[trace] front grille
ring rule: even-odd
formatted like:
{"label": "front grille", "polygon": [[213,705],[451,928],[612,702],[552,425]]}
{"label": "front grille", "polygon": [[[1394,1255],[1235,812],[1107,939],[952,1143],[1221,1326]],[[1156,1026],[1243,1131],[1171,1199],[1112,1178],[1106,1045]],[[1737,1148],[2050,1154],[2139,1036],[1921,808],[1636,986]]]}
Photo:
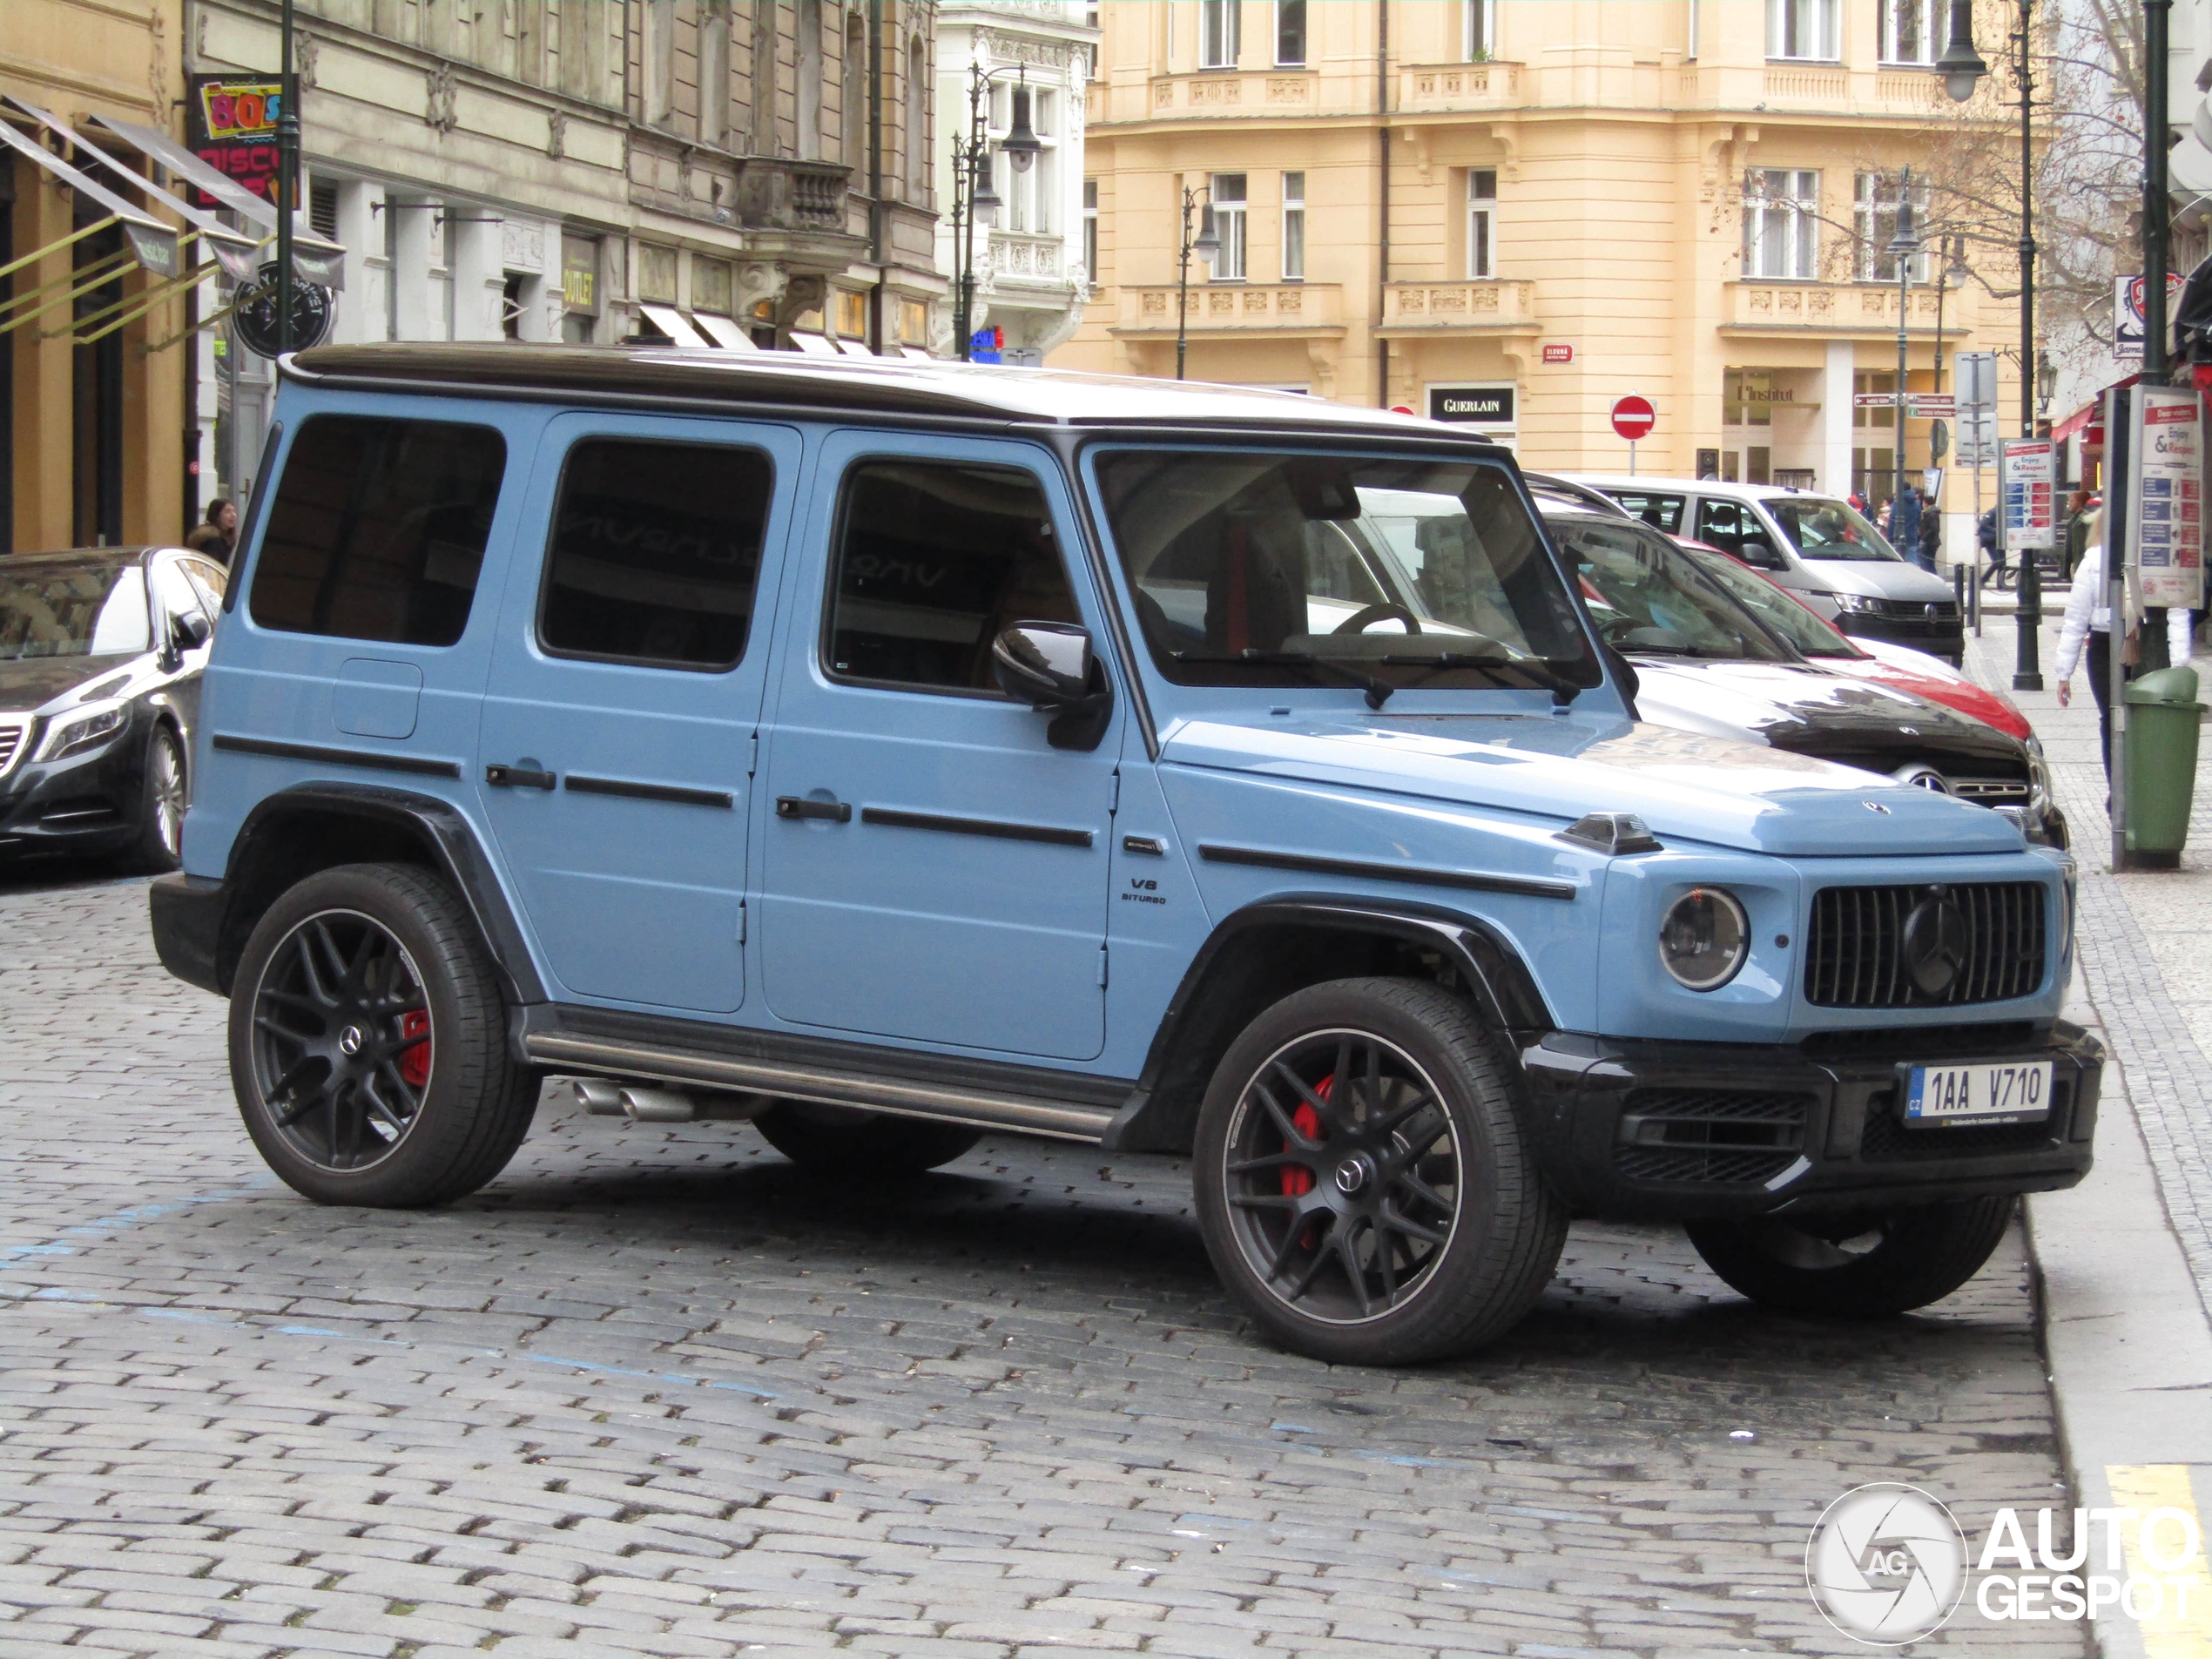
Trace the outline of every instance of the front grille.
{"label": "front grille", "polygon": [[1787,1168],[1797,1159],[1813,1095],[1783,1091],[1710,1089],[1644,1089],[1631,1091],[1624,1100],[1614,1158],[1616,1172],[1629,1180],[1737,1184],[1760,1184]]}
{"label": "front grille", "polygon": [[11,767],[16,759],[26,730],[25,722],[0,722],[0,775],[4,775]]}
{"label": "front grille", "polygon": [[[1957,1006],[2006,1000],[2032,994],[2043,979],[2046,948],[2046,897],[2040,883],[1958,884],[1946,887],[1900,886],[1824,888],[1815,895],[1804,981],[1806,998],[1815,1006],[1836,1008],[1896,1008]],[[1915,984],[1904,955],[1907,923],[1918,907],[1941,894],[1959,907],[1964,924],[1963,957],[1948,987],[1932,995]]]}
{"label": "front grille", "polygon": [[2062,1076],[2056,1080],[2051,1113],[2047,1121],[2025,1123],[1945,1126],[1913,1130],[1898,1117],[1899,1091],[1891,1089],[1873,1097],[1861,1139],[1860,1157],[1869,1163],[1895,1163],[2036,1152],[2060,1145],[2071,1118],[2072,1080]]}
{"label": "front grille", "polygon": [[1877,599],[1872,602],[1872,614],[1899,619],[1958,623],[1961,617],[1956,600],[1933,602],[1891,599]]}

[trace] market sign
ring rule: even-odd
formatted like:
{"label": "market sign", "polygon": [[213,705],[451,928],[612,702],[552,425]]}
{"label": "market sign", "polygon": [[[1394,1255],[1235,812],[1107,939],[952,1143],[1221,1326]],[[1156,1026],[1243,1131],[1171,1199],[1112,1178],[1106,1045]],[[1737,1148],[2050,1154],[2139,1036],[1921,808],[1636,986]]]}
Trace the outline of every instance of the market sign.
{"label": "market sign", "polygon": [[1510,426],[1514,422],[1515,388],[1509,386],[1461,386],[1429,388],[1429,418],[1439,421],[1474,422]]}
{"label": "market sign", "polygon": [[2047,439],[2018,438],[2004,440],[2000,447],[2000,497],[2006,550],[2047,550],[2054,546],[2055,444]]}
{"label": "market sign", "polygon": [[[199,159],[252,193],[273,202],[279,166],[277,125],[282,105],[282,83],[268,78],[197,75],[189,78],[188,118],[190,148]],[[224,205],[208,192],[194,189],[194,206],[216,208]]]}
{"label": "market sign", "polygon": [[563,234],[562,294],[566,313],[593,316],[598,313],[597,280],[600,247],[596,239],[569,233]]}

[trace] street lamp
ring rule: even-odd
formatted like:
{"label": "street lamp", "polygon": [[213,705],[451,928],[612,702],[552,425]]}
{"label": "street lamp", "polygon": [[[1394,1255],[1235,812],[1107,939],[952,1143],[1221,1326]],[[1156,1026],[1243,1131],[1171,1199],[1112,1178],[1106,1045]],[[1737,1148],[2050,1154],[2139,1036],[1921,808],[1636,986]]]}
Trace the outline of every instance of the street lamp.
{"label": "street lamp", "polygon": [[1986,64],[1979,54],[1973,39],[1973,0],[1951,0],[1949,43],[1933,66],[1943,78],[1946,94],[1954,102],[1966,102],[1973,94],[1978,81],[1989,72]]}
{"label": "street lamp", "polygon": [[1042,148],[1031,123],[1030,96],[1024,67],[988,71],[973,63],[969,68],[968,132],[952,140],[954,193],[952,223],[959,269],[955,282],[955,332],[961,361],[972,361],[975,281],[974,234],[978,225],[988,232],[1003,204],[992,187],[992,165],[988,116],[992,82],[1008,71],[1018,75],[1008,133],[997,147],[1019,173],[1028,171]]}
{"label": "street lamp", "polygon": [[[1178,259],[1178,300],[1176,379],[1184,379],[1187,338],[1187,297],[1190,262],[1194,253],[1211,267],[1220,249],[1215,211],[1209,199],[1201,205],[1199,192],[1186,186],[1182,190],[1181,238]],[[1195,208],[1198,213],[1198,227],[1195,239],[1192,234],[1192,216]]]}
{"label": "street lamp", "polygon": [[[1905,484],[1909,298],[1912,261],[1921,247],[1911,192],[1911,169],[1908,165],[1902,171],[1893,235],[1885,251],[1897,261],[1899,292],[1899,310],[1897,333],[1898,361],[1896,395],[1896,458],[1894,500],[1902,496]],[[1905,557],[1917,560],[1917,550],[1903,550]]]}

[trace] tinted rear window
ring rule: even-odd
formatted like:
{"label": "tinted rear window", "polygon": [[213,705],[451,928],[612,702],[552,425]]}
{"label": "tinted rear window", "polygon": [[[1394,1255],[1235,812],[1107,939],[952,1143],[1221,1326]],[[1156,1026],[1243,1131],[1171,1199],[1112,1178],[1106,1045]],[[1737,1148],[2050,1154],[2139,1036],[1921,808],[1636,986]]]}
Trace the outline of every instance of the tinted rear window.
{"label": "tinted rear window", "polygon": [[503,472],[504,440],[492,428],[443,422],[324,415],[307,421],[292,447],[273,501],[251,589],[250,613],[256,624],[273,630],[418,645],[448,646],[459,639],[466,625]]}

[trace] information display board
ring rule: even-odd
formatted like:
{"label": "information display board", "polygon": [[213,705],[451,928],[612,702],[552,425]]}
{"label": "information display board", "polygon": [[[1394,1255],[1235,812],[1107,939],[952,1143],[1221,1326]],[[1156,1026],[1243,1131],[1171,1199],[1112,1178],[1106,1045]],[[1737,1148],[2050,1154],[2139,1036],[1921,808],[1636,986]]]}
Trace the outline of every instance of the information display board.
{"label": "information display board", "polygon": [[2130,471],[2130,520],[2135,529],[2133,549],[2140,572],[2141,603],[2148,607],[2202,608],[2202,418],[2200,400],[2193,389],[2143,386],[2136,390],[2137,428]]}
{"label": "information display board", "polygon": [[2048,439],[2016,438],[2004,440],[2000,447],[2000,494],[2004,545],[2008,552],[2049,550],[2054,543],[2055,445]]}

